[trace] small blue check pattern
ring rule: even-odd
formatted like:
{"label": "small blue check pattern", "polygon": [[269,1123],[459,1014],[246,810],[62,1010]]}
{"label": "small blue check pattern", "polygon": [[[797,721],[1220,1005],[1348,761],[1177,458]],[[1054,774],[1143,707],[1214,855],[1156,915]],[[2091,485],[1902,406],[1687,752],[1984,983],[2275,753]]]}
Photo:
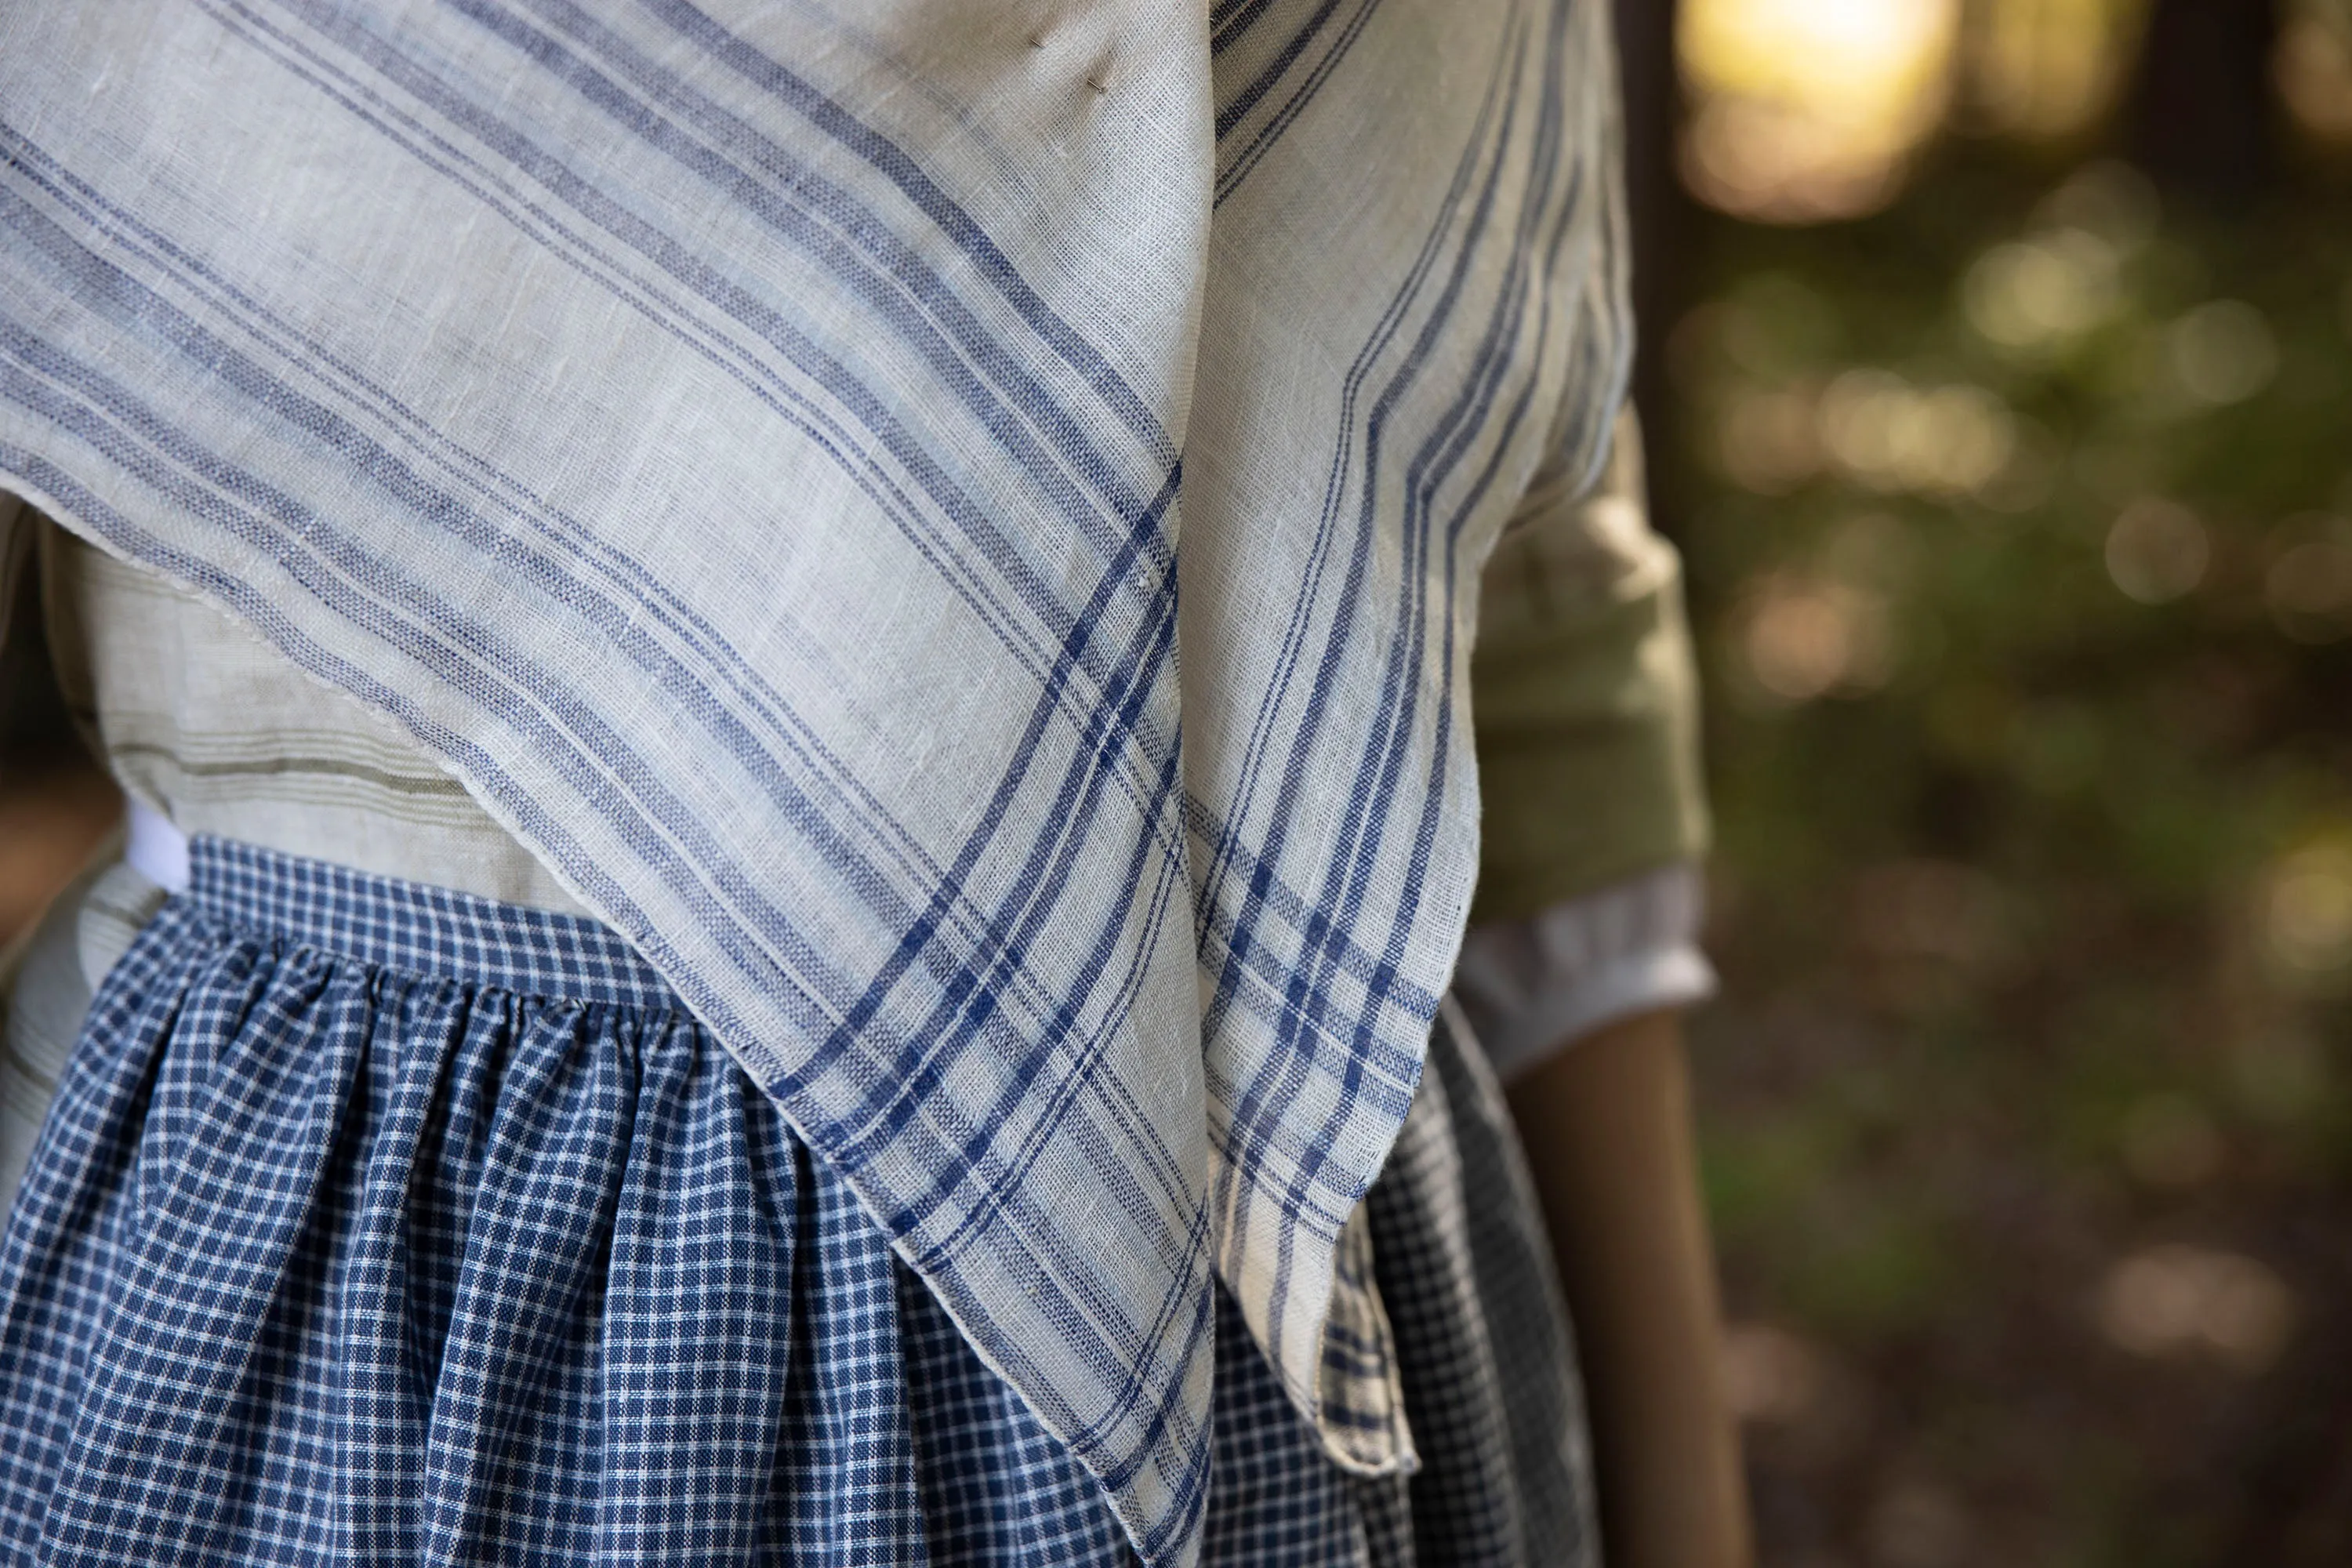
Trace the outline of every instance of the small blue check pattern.
{"label": "small blue check pattern", "polygon": [[[106,980],[89,1015],[0,1250],[0,1564],[1131,1564],[1137,1559],[1101,1486],[978,1356],[852,1195],[628,945],[599,924],[199,837],[188,892],[170,902]],[[1523,1191],[1468,1192],[1452,1176],[1493,1155],[1451,1153],[1449,1101],[1481,1102],[1472,1061],[1445,1041],[1399,1179],[1375,1187],[1372,1230],[1426,1461],[1416,1478],[1349,1476],[1331,1464],[1222,1297],[1203,1562],[1237,1567],[1577,1563],[1589,1542],[1566,1345],[1554,1328],[1499,1344],[1477,1271],[1530,1238],[1473,1257],[1468,1215],[1525,1209]],[[1532,1468],[1496,1447],[1513,1417],[1499,1400],[1504,1356],[1571,1403],[1548,1412],[1568,1447]]]}

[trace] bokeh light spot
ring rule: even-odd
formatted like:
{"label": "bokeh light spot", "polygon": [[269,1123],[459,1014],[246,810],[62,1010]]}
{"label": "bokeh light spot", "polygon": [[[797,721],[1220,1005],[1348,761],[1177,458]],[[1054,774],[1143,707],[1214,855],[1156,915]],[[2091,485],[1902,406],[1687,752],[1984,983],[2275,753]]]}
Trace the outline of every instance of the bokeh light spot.
{"label": "bokeh light spot", "polygon": [[2101,1328],[2112,1342],[2133,1354],[2159,1359],[2207,1358],[2243,1373],[2258,1373],[2273,1363],[2293,1332],[2298,1306],[2293,1292],[2273,1270],[2255,1258],[2219,1249],[2177,1243],[2152,1247],[2123,1259],[2109,1272],[2101,1292],[2097,1314]]}
{"label": "bokeh light spot", "polygon": [[2340,5],[2301,0],[2283,21],[2273,60],[2274,80],[2290,114],[2306,134],[2324,144],[2352,147],[2352,17]]}
{"label": "bokeh light spot", "polygon": [[1852,584],[1775,575],[1753,592],[1739,623],[1738,645],[1747,674],[1769,702],[1800,703],[1832,694],[1859,694],[1882,687],[1892,674],[1893,648],[1886,605],[1883,596]]}
{"label": "bokeh light spot", "polygon": [[1821,454],[1816,436],[1813,400],[1800,388],[1781,388],[1744,393],[1732,398],[1723,415],[1718,436],[1721,460],[1727,477],[1751,492],[1770,495],[1786,494],[1819,471]]}
{"label": "bokeh light spot", "polygon": [[1826,1378],[1822,1354],[1808,1342],[1782,1330],[1763,1324],[1737,1324],[1727,1329],[1724,1343],[1724,1378],[1727,1395],[1737,1416],[1745,1423],[1794,1426],[1806,1418],[1822,1394]]}
{"label": "bokeh light spot", "polygon": [[2290,639],[2305,644],[2326,644],[2352,635],[2352,523],[2339,518],[2294,519],[2278,531],[2284,536],[2264,578],[2264,598],[2275,625]]}
{"label": "bokeh light spot", "polygon": [[1857,216],[1882,206],[1895,190],[1903,162],[1941,119],[1958,8],[1958,0],[1688,0],[1679,14],[1678,51],[1695,106],[1682,149],[1685,181],[1701,200],[1738,216],[1769,222],[1803,223]]}
{"label": "bokeh light spot", "polygon": [[2169,365],[2183,390],[2198,402],[2217,406],[2242,402],[2260,393],[2273,378],[2280,360],[2274,337],[2261,312],[2242,301],[2224,300],[2204,303],[2183,315],[2166,329],[2165,348]]}
{"label": "bokeh light spot", "polygon": [[1987,390],[1963,383],[1920,390],[1887,371],[1864,367],[1836,377],[1822,393],[1819,414],[1821,445],[1851,477],[1871,489],[1957,495],[1986,488],[2006,471],[2016,446],[2015,422],[2004,403]]}
{"label": "bokeh light spot", "polygon": [[2147,244],[2157,234],[2160,214],[2160,199],[2149,177],[2129,164],[2114,159],[2098,159],[2076,170],[2043,198],[2034,216],[2043,227],[2077,230],[2104,241],[2117,257],[2128,256]]}
{"label": "bokeh light spot", "polygon": [[2175,601],[2193,590],[2203,578],[2211,552],[2205,527],[2187,507],[2158,498],[2144,498],[2125,509],[2109,530],[2104,552],[2109,574],[2118,590],[2139,603],[2155,605]]}
{"label": "bokeh light spot", "polygon": [[2116,256],[2106,243],[2083,229],[2067,229],[2033,239],[2000,244],[1987,250],[1969,269],[1963,285],[1963,306],[1971,326],[1988,341],[2006,349],[2037,352],[2053,348],[2095,327],[2113,311],[2118,298]]}
{"label": "bokeh light spot", "polygon": [[2352,965],[2352,851],[2336,844],[2309,846],[2287,855],[2270,868],[2262,902],[2262,935],[2266,954],[2285,977],[2309,979],[2331,976]]}
{"label": "bokeh light spot", "polygon": [[2053,139],[2074,135],[2091,123],[2111,101],[2119,70],[2119,37],[2133,18],[2132,0],[1975,0],[1969,28],[1968,51],[1974,115],[1995,130],[2025,136]]}
{"label": "bokeh light spot", "polygon": [[1868,1533],[1874,1562],[1890,1568],[1955,1568],[1970,1560],[1974,1533],[1967,1511],[1947,1489],[1923,1480],[1912,1480],[1890,1489],[1878,1501],[1870,1515]]}

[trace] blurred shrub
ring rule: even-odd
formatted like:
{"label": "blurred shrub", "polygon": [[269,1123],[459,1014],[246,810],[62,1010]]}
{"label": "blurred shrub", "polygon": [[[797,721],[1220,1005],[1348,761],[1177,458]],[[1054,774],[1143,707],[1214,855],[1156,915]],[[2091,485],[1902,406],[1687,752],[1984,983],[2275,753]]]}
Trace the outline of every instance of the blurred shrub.
{"label": "blurred shrub", "polygon": [[[1782,229],[1710,220],[1701,297],[1664,342],[1682,413],[1675,482],[1710,686],[1726,1000],[1704,1024],[1713,1196],[1754,1387],[1764,1531],[1777,1562],[2144,1563],[2352,1562],[2352,1386],[2335,1366],[2352,1319],[2352,1102],[2346,1095],[2352,911],[2352,226],[2342,205],[2286,202],[2224,227],[2170,208],[2128,167],[2103,161],[2055,174],[1976,143],[1945,148],[1885,213],[1836,228]],[[1836,1418],[1807,1416],[1793,1385],[1835,1391]]]}

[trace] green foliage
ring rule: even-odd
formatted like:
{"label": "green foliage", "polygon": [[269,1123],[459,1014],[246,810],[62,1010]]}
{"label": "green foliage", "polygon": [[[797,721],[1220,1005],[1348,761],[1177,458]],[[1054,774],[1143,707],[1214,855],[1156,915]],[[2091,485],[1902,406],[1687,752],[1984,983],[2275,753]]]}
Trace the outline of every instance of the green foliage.
{"label": "green foliage", "polygon": [[1926,1484],[1953,1516],[1950,1563],[2337,1562],[2352,1546],[2352,1504],[2328,1491],[2352,1446],[2344,1378],[2316,1373],[2352,1312],[2352,1104],[2345,1091],[2352,931],[2352,226],[2341,204],[2288,201],[2226,226],[2171,209],[2126,168],[2097,163],[2055,176],[1959,148],[1885,216],[1832,229],[1713,228],[1703,298],[1665,342],[1676,397],[1662,490],[1675,499],[1710,689],[1725,999],[1701,1025],[1710,1183],[1736,1315],[1796,1336],[1853,1394],[1837,1441],[1808,1436],[1803,1404],[1759,1405],[1755,1445],[1767,1542],[1781,1560],[1900,1558],[1871,1544]]}

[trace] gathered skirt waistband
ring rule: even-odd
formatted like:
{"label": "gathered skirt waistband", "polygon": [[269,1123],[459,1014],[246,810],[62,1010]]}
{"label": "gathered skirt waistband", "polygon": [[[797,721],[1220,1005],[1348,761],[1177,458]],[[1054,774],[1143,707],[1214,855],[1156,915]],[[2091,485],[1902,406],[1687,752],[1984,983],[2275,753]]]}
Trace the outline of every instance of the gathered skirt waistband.
{"label": "gathered skirt waistband", "polygon": [[[595,922],[199,837],[186,879],[98,990],[0,1245],[0,1563],[380,1563],[1129,1564],[1135,1560],[1097,1483],[976,1354],[848,1191],[624,938]],[[1343,1474],[1288,1403],[1221,1290],[1203,1563],[1369,1568],[1580,1561],[1590,1543],[1575,1391],[1489,1079],[1441,1030],[1422,1101],[1370,1205],[1371,1237],[1425,1466],[1415,1479]]]}

